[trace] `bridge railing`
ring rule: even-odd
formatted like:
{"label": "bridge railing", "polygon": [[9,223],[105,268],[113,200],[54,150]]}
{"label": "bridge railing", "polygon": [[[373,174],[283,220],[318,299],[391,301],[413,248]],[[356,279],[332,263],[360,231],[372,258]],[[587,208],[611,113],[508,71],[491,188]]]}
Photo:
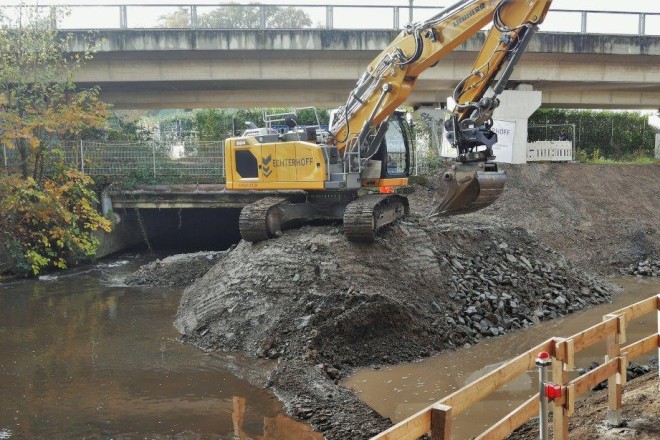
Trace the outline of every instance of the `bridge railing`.
{"label": "bridge railing", "polygon": [[[327,29],[402,29],[407,23],[432,16],[442,11],[444,7],[418,6],[385,6],[354,4],[228,4],[218,5],[184,3],[180,4],[140,4],[122,5],[112,4],[74,5],[57,5],[68,10],[68,15],[55,24],[62,29],[139,29],[152,28],[175,29]],[[542,31],[599,34],[660,35],[660,12],[644,12],[593,10],[552,9],[542,27]],[[1,11],[10,17],[22,6],[1,6]],[[50,6],[36,6],[44,9],[44,15],[48,14]]]}

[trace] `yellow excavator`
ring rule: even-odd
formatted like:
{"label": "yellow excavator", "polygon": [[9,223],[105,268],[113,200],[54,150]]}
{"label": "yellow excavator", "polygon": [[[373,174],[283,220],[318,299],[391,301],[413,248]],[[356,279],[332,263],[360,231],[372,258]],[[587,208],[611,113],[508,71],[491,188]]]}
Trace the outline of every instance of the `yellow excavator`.
{"label": "yellow excavator", "polygon": [[[225,144],[226,186],[227,190],[272,192],[262,199],[243,208],[239,220],[239,229],[244,239],[253,243],[280,236],[283,229],[318,220],[342,220],[347,239],[359,242],[372,242],[379,229],[405,216],[408,211],[408,200],[391,189],[407,185],[410,160],[410,129],[398,107],[405,102],[420,74],[437,63],[472,36],[488,25],[492,25],[471,71],[457,86],[449,102],[452,114],[445,124],[447,138],[457,150],[456,162],[445,175],[449,187],[444,199],[433,211],[432,215],[443,216],[476,211],[494,202],[503,191],[507,176],[496,167],[492,149],[498,137],[491,129],[493,112],[499,105],[498,95],[502,93],[513,70],[539,25],[545,17],[553,0],[463,0],[427,20],[410,24],[373,60],[350,93],[345,104],[332,113],[328,130],[323,130],[320,125],[299,127],[294,114],[265,117],[266,127],[249,126],[241,136],[227,139]],[[286,133],[274,128],[282,122],[287,126]],[[368,188],[379,190],[364,195]]]}

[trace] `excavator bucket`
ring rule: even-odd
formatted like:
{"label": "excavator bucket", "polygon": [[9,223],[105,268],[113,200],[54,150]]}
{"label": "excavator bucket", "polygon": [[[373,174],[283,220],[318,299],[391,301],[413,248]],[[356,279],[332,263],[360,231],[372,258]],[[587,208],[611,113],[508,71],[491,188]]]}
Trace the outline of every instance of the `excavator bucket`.
{"label": "excavator bucket", "polygon": [[447,183],[447,192],[443,200],[431,213],[431,217],[441,217],[464,214],[480,210],[494,203],[503,192],[507,177],[505,172],[498,171],[495,163],[480,163],[478,164],[457,164],[453,166],[451,171],[445,173],[444,178]]}

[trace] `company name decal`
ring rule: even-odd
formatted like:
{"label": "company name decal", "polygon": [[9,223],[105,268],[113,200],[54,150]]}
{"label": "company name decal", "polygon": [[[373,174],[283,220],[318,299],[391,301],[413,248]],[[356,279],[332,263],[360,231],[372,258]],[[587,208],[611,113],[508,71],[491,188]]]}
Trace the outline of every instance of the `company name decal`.
{"label": "company name decal", "polygon": [[486,3],[482,3],[476,7],[463,16],[458,18],[458,19],[453,22],[453,26],[457,27],[458,26],[467,20],[471,17],[475,15],[479,12],[486,8]]}

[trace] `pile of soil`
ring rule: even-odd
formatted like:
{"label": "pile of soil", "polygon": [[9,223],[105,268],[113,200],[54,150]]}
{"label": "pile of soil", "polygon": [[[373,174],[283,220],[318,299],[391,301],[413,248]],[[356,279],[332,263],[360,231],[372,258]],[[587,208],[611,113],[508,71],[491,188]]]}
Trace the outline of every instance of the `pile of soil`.
{"label": "pile of soil", "polygon": [[504,193],[498,202],[486,209],[470,216],[489,216],[498,218],[512,225],[526,228],[536,237],[586,270],[606,275],[620,274],[620,269],[647,259],[660,259],[660,165],[599,165],[574,163],[576,164],[532,164],[503,166],[509,177]]}
{"label": "pile of soil", "polygon": [[373,245],[353,244],[344,239],[341,226],[307,227],[286,232],[282,238],[258,244],[241,243],[184,292],[175,324],[186,341],[208,350],[239,350],[256,357],[279,359],[268,383],[283,400],[290,414],[306,420],[329,439],[368,438],[391,424],[336,383],[354,368],[407,361],[554,318],[609,299],[613,288],[586,274],[591,270],[610,275],[633,263],[657,257],[660,244],[659,167],[609,167],[573,164],[506,166],[510,177],[507,189],[498,203],[478,213],[430,223],[425,214],[442,198],[442,183],[437,180],[435,187],[417,187],[410,197],[412,213],[405,221],[385,230]]}
{"label": "pile of soil", "polygon": [[523,327],[608,300],[612,291],[608,285],[572,268],[565,258],[533,239],[524,229],[456,220],[431,223],[423,216],[413,215],[406,221],[387,229],[373,245],[347,242],[340,227],[307,227],[286,232],[282,238],[255,244],[241,243],[184,293],[175,323],[185,340],[206,349],[237,350],[259,357],[280,359],[269,385],[282,397],[291,413],[307,420],[329,439],[368,438],[390,424],[348,392],[333,383],[356,367],[409,361]]}
{"label": "pile of soil", "polygon": [[188,254],[181,254],[167,257],[161,260],[160,259],[142,266],[135,272],[126,277],[124,281],[126,285],[133,286],[183,287],[187,287],[203,276],[212,267],[227,254],[227,251],[210,251],[208,252],[200,252]]}

